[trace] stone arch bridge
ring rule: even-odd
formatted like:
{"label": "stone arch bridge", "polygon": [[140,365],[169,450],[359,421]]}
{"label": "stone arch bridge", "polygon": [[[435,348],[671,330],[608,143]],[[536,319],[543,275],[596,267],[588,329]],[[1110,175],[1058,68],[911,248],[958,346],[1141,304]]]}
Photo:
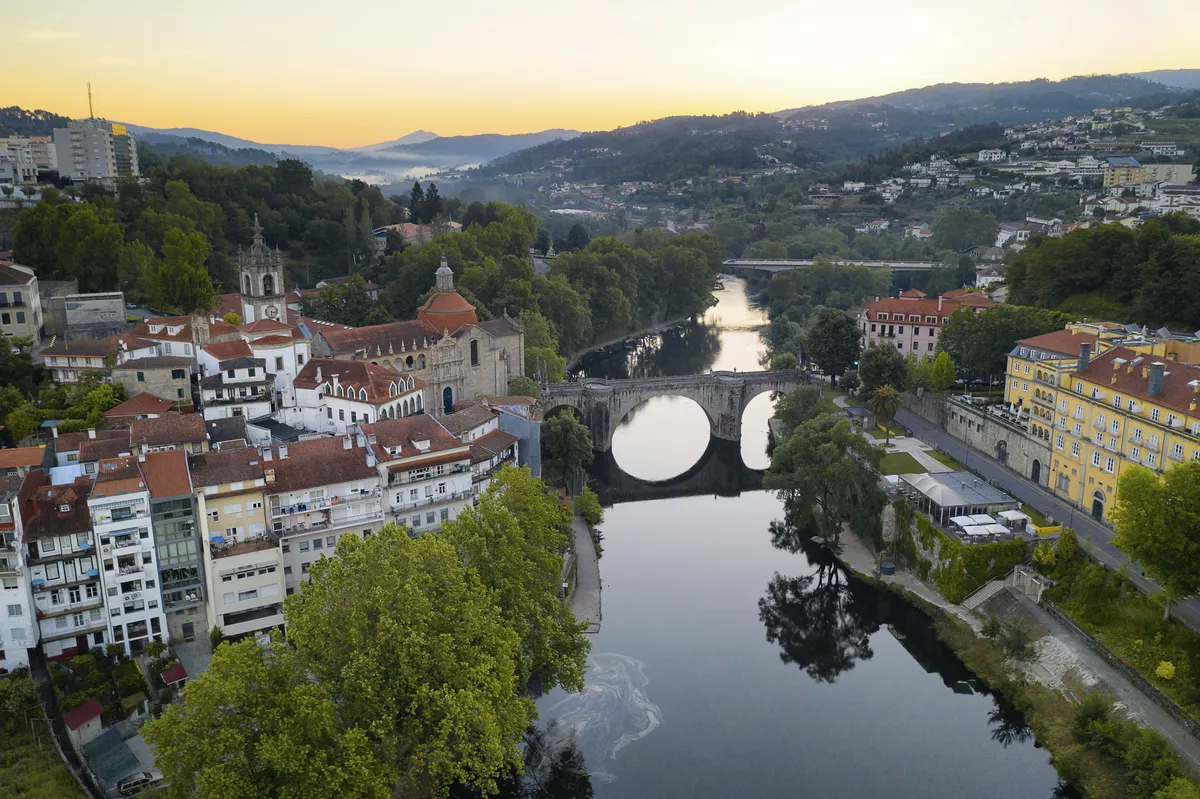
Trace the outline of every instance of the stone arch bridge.
{"label": "stone arch bridge", "polygon": [[789,392],[804,382],[804,373],[798,370],[744,372],[719,371],[706,374],[655,378],[607,380],[591,379],[547,385],[542,391],[542,401],[547,414],[559,407],[568,406],[575,409],[591,432],[594,449],[605,453],[611,449],[613,433],[621,421],[633,408],[656,396],[679,396],[693,400],[706,412],[713,438],[736,442],[741,440],[742,416],[750,401],[765,392]]}

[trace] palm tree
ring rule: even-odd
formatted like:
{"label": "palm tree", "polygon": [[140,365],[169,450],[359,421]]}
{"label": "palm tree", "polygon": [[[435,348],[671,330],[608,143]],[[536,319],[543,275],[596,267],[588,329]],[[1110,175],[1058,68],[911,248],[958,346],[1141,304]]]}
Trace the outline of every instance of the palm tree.
{"label": "palm tree", "polygon": [[890,444],[890,423],[894,417],[898,406],[898,392],[890,385],[885,385],[874,389],[868,397],[866,403],[867,408],[873,413],[877,420],[882,420],[885,431],[885,446]]}

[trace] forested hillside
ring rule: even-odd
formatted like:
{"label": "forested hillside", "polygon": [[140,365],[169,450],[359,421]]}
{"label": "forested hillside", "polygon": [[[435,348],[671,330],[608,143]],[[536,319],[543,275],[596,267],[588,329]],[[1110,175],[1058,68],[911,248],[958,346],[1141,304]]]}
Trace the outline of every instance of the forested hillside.
{"label": "forested hillside", "polygon": [[30,111],[17,106],[0,107],[0,137],[19,136],[52,135],[54,128],[65,128],[71,119],[42,109]]}

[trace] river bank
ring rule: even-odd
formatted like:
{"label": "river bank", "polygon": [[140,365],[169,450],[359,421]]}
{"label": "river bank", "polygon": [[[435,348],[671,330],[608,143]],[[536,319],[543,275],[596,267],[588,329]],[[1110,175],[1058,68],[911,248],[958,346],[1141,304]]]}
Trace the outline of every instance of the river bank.
{"label": "river bank", "polygon": [[[1200,774],[1200,743],[1118,671],[1033,600],[1019,591],[1004,589],[973,611],[947,601],[938,591],[904,569],[897,569],[895,575],[880,575],[877,557],[856,534],[848,533],[836,557],[849,571],[878,586],[899,594],[931,615],[938,638],[948,646],[990,689],[1000,693],[1022,712],[1040,744],[1046,747],[1059,774],[1087,797],[1114,799],[1130,796],[1129,780],[1115,763],[1104,757],[1098,747],[1079,741],[1071,726],[1081,700],[1098,689],[1108,696],[1116,714],[1141,728],[1152,730],[1165,738],[1180,762],[1194,776]],[[1017,622],[1030,632],[1034,656],[1025,663],[1008,658],[1002,647],[982,635],[984,620],[990,618],[1002,623]]]}

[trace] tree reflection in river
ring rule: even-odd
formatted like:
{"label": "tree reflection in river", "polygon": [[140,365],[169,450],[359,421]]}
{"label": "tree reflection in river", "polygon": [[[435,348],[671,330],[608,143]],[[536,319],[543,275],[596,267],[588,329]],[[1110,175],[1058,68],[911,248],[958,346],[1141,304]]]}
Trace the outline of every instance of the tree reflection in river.
{"label": "tree reflection in river", "polygon": [[720,328],[715,325],[688,321],[676,328],[623,343],[607,350],[588,354],[581,359],[577,372],[581,376],[591,376],[611,379],[660,377],[665,375],[696,374],[710,371],[721,350]]}
{"label": "tree reflection in river", "polygon": [[[548,729],[544,730],[535,726],[528,729],[524,737],[524,773],[511,775],[500,782],[496,799],[593,799],[593,788],[585,760],[571,736],[561,743],[552,743],[558,738],[552,722]],[[481,795],[477,789],[461,787],[452,794],[454,799],[478,799]]]}
{"label": "tree reflection in river", "polygon": [[862,593],[855,590],[843,568],[833,561],[819,564],[815,574],[789,578],[777,573],[769,585],[766,596],[758,601],[759,615],[766,628],[768,641],[782,646],[781,660],[796,664],[815,680],[833,683],[842,672],[852,668],[857,661],[872,658],[870,636],[880,628],[867,613],[871,608],[863,607]]}
{"label": "tree reflection in river", "polygon": [[1021,713],[1010,704],[999,704],[989,712],[989,724],[992,728],[992,738],[1006,748],[1015,743],[1025,743],[1033,739],[1033,731],[1026,723]]}

